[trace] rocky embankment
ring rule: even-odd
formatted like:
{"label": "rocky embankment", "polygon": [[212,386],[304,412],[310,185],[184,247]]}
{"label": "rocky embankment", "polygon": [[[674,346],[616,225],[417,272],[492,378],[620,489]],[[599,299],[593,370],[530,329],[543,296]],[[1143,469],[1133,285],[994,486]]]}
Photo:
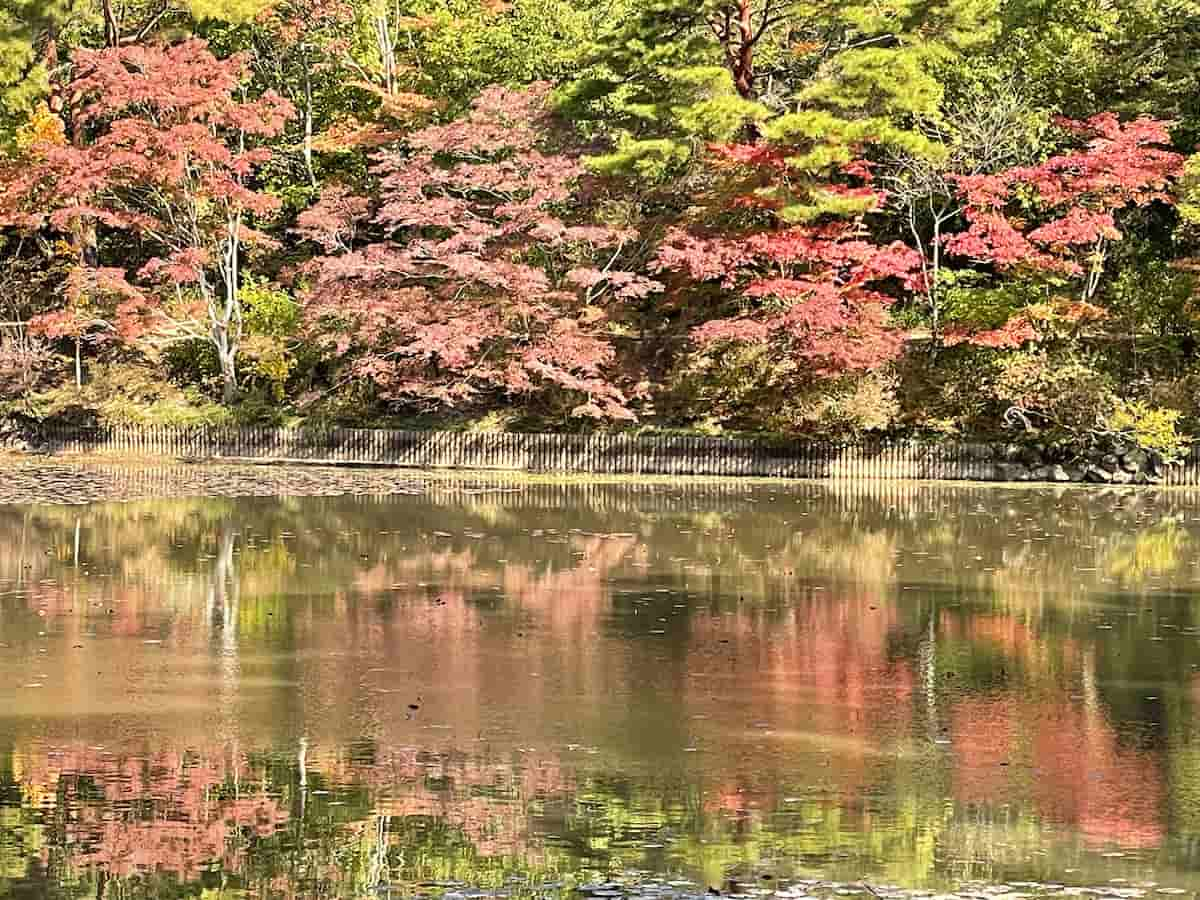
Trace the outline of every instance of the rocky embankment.
{"label": "rocky embankment", "polygon": [[9,416],[0,418],[0,452],[21,453],[28,453],[37,452],[39,445],[36,435],[37,430],[35,421],[24,417]]}
{"label": "rocky embankment", "polygon": [[989,460],[992,464],[992,480],[1006,482],[1079,482],[1122,485],[1134,484],[1141,485],[1161,484],[1165,481],[1169,465],[1157,454],[1132,446],[1115,446],[1109,450],[1099,449],[1080,454],[1069,454],[1039,446],[1017,445],[1000,445],[989,448]]}

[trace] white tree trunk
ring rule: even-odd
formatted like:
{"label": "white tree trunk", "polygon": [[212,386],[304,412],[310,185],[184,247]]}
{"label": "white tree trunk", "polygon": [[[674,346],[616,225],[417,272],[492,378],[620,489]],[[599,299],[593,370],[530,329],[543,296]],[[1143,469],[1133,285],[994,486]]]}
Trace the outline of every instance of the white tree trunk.
{"label": "white tree trunk", "polygon": [[303,154],[307,173],[311,184],[315,187],[317,183],[313,162],[313,101],[309,55],[306,48],[303,58],[305,103],[304,114],[304,137]]}
{"label": "white tree trunk", "polygon": [[222,399],[227,405],[236,401],[238,393],[238,386],[236,366],[236,352],[228,339],[227,333],[222,333],[217,342],[217,350],[222,378]]}
{"label": "white tree trunk", "polygon": [[242,314],[239,285],[241,216],[240,212],[231,215],[220,264],[223,293],[219,297],[215,291],[210,293],[209,310],[212,340],[217,352],[221,372],[223,401],[227,404],[234,402],[238,396],[237,358],[242,336]]}
{"label": "white tree trunk", "polygon": [[391,34],[390,25],[386,13],[376,16],[375,25],[377,45],[380,53],[382,73],[384,83],[383,87],[387,94],[394,94],[396,90],[396,62],[395,49]]}

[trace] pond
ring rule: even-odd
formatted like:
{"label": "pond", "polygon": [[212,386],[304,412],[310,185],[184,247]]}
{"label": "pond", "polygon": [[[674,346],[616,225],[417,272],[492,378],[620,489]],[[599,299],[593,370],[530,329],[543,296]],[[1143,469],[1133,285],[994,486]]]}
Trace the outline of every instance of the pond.
{"label": "pond", "polygon": [[964,896],[1192,894],[1200,884],[1200,498],[1190,492],[1027,489],[911,483],[587,482],[313,470],[8,465],[0,471],[0,897],[127,897],[674,896],[842,896],[869,889],[887,898],[953,890]]}

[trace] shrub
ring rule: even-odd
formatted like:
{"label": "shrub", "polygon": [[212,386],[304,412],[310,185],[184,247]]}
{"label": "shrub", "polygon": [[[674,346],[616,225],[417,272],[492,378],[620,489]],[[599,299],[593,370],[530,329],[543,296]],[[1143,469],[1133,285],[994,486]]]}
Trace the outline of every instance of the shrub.
{"label": "shrub", "polygon": [[1179,431],[1181,413],[1177,410],[1154,407],[1142,401],[1117,400],[1107,420],[1107,426],[1110,431],[1132,441],[1141,449],[1156,454],[1166,461],[1171,462],[1182,458],[1190,441]]}
{"label": "shrub", "polygon": [[1150,381],[1145,390],[1144,396],[1151,406],[1174,410],[1180,414],[1179,425],[1193,435],[1200,426],[1200,370],[1192,369],[1177,377]]}
{"label": "shrub", "polygon": [[44,341],[27,335],[20,334],[0,336],[0,400],[25,400],[52,376],[56,368],[56,357]]}
{"label": "shrub", "polygon": [[882,432],[893,428],[900,414],[900,405],[897,394],[898,379],[893,371],[880,370],[856,376],[849,376],[832,381],[824,379],[788,398],[778,411],[766,417],[771,430],[786,430],[833,437],[855,437],[870,432]]}
{"label": "shrub", "polygon": [[694,355],[677,375],[667,409],[704,410],[705,416],[690,420],[691,429],[712,433],[734,431],[847,439],[894,428],[900,414],[899,378],[890,368],[838,377],[816,377],[797,363],[780,359],[765,348],[742,344]]}
{"label": "shrub", "polygon": [[164,379],[159,371],[146,366],[120,363],[100,363],[92,367],[90,380],[79,390],[72,384],[58,387],[30,396],[30,407],[42,418],[52,417],[65,410],[83,408],[95,411],[105,424],[151,425],[175,425],[179,426],[219,424],[229,421],[229,413],[225,408],[207,399],[195,388],[181,389]]}
{"label": "shrub", "polygon": [[242,346],[243,372],[253,379],[265,382],[266,388],[277,404],[281,403],[285,400],[287,383],[297,364],[296,358],[289,352],[285,344],[281,339],[264,335],[253,334],[245,338]]}
{"label": "shrub", "polygon": [[1000,438],[1003,434],[1003,404],[996,399],[994,383],[997,375],[994,363],[995,351],[963,344],[953,348],[943,348],[935,355],[923,349],[914,349],[907,354],[898,367],[899,385],[897,393],[902,405],[899,418],[908,429],[940,437],[961,437]]}
{"label": "shrub", "polygon": [[1103,434],[1103,424],[1115,410],[1117,401],[1111,379],[1088,361],[1072,352],[1023,351],[1007,354],[998,361],[994,395],[1006,408],[1004,418],[1008,427],[1019,427],[1029,436],[1078,448],[1093,445]]}

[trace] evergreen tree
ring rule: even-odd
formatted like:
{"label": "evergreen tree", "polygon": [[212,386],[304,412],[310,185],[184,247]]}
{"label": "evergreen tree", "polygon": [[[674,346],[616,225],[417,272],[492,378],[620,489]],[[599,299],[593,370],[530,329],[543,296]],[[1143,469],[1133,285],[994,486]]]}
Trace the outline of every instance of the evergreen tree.
{"label": "evergreen tree", "polygon": [[[814,77],[797,91],[795,109],[771,121],[763,131],[772,142],[792,148],[788,163],[794,169],[822,180],[855,161],[869,144],[877,152],[889,148],[917,158],[935,159],[943,155],[945,77],[964,53],[994,38],[997,0],[901,0],[887,4],[852,2],[819,10],[811,3],[808,9],[827,17],[826,43],[816,51],[821,56]],[[784,219],[808,221],[827,213],[846,214],[871,210],[874,200],[829,193],[800,181],[791,186],[787,195],[776,197],[784,207]]]}
{"label": "evergreen tree", "polygon": [[0,145],[11,143],[15,126],[26,118],[38,100],[45,96],[57,51],[58,31],[77,8],[76,0],[9,0],[0,6]]}
{"label": "evergreen tree", "polygon": [[600,123],[613,149],[592,159],[593,169],[606,174],[634,174],[654,181],[681,170],[705,141],[730,141],[752,124],[768,117],[769,109],[755,100],[754,53],[771,29],[785,24],[792,3],[743,0],[643,0],[604,33],[593,50],[593,71],[563,91],[563,111],[578,121]]}

